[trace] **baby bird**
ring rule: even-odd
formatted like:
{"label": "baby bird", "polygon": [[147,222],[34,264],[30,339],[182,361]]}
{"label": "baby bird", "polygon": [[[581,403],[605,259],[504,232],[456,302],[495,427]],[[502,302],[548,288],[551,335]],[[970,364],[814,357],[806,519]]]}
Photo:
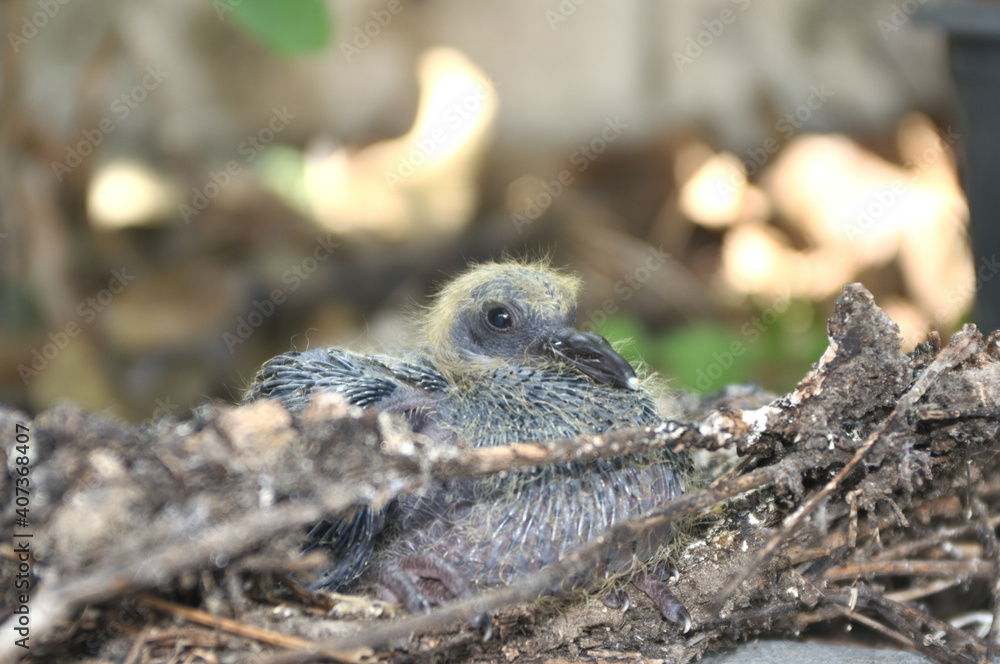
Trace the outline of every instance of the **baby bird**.
{"label": "baby bird", "polygon": [[[542,265],[506,262],[481,264],[443,287],[422,321],[425,345],[405,354],[366,356],[332,348],[282,354],[263,365],[245,399],[278,398],[294,409],[305,404],[313,390],[331,389],[359,406],[372,406],[405,416],[414,430],[443,442],[462,441],[475,446],[492,446],[657,424],[662,420],[650,395],[641,388],[634,370],[603,337],[574,329],[580,280]],[[313,543],[331,548],[335,561],[319,584],[323,587],[369,589],[388,601],[399,601],[412,610],[468,596],[477,588],[501,585],[538,570],[581,546],[614,524],[644,513],[682,493],[682,460],[662,450],[620,458],[567,463],[486,478],[454,480],[423,496],[403,496],[379,512],[360,507],[352,518],[322,522],[310,534]],[[671,535],[668,528],[635,541],[624,542],[585,578],[569,580],[571,586],[592,587],[620,575],[650,595],[666,618],[690,628],[690,615],[670,592],[654,564]],[[621,595],[613,589],[605,601],[621,601]]]}

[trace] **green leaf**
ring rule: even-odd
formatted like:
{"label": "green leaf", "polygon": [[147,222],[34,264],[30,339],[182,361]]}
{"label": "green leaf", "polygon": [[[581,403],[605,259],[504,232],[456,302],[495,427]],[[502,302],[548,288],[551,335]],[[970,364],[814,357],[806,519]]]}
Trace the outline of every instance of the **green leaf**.
{"label": "green leaf", "polygon": [[305,157],[301,151],[288,146],[271,144],[256,163],[256,171],[264,185],[292,207],[307,217],[311,214],[311,204],[306,190],[305,173]]}
{"label": "green leaf", "polygon": [[645,352],[649,345],[649,339],[642,325],[635,319],[619,316],[615,316],[606,320],[597,331],[616,347],[620,354],[633,365],[646,361]]}
{"label": "green leaf", "polygon": [[645,360],[653,370],[662,372],[672,380],[672,386],[702,394],[714,393],[728,385],[755,382],[772,391],[785,392],[792,388],[805,374],[826,348],[825,325],[814,304],[803,301],[793,301],[769,310],[748,312],[744,322],[736,326],[714,322],[693,323],[673,330],[662,336],[652,337],[638,320],[624,316],[612,316],[603,321],[597,331],[615,344],[622,356],[632,363]]}
{"label": "green leaf", "polygon": [[755,346],[745,343],[726,326],[714,323],[702,323],[684,327],[664,337],[658,344],[659,358],[670,374],[678,380],[684,389],[704,394],[714,392],[729,384],[742,383],[747,379],[749,363],[753,361]]}
{"label": "green leaf", "polygon": [[237,20],[246,31],[262,41],[272,50],[283,55],[292,55],[317,52],[326,47],[331,39],[332,21],[322,0],[227,0]]}

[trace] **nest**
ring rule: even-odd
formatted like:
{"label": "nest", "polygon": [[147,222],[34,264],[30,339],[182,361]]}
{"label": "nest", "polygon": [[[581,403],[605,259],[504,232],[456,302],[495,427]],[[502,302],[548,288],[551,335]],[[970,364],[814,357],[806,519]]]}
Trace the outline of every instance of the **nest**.
{"label": "nest", "polygon": [[[385,414],[349,406],[332,395],[316,395],[308,407],[294,415],[272,400],[241,406],[208,406],[191,422],[159,421],[133,427],[62,404],[31,418],[0,408],[8,473],[0,476],[4,524],[14,543],[0,558],[3,624],[0,661],[29,656],[51,662],[255,661],[259,662],[405,660],[515,661],[537,657],[614,660],[636,657],[683,662],[757,635],[837,634],[842,642],[897,644],[943,662],[969,662],[993,655],[1000,620],[987,612],[978,631],[955,626],[956,615],[999,605],[997,431],[1000,424],[1000,333],[986,340],[969,325],[943,348],[935,335],[909,355],[901,352],[898,330],[861,286],[849,285],[836,303],[827,351],[792,392],[753,409],[716,404],[688,422],[572,439],[486,448],[434,444]],[[659,448],[726,451],[736,460],[724,473],[643,517],[618,524],[576,552],[520,582],[414,616],[372,600],[306,592],[302,586],[328,563],[322,552],[299,553],[307,526],[365,503],[379,506],[401,493],[423,491],[445,478],[482,475],[558,462],[629,454]],[[670,553],[680,574],[673,588],[697,623],[687,635],[665,621],[647,599],[634,592],[630,610],[612,609],[585,595],[545,600],[614,547],[656,527],[683,521],[685,534]],[[485,643],[467,621],[482,610],[493,615],[494,637]]]}

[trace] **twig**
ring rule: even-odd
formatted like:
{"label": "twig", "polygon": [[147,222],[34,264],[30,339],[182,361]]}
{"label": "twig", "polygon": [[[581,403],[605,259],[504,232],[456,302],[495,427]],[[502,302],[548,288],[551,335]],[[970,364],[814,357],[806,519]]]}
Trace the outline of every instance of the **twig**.
{"label": "twig", "polygon": [[859,623],[892,639],[905,646],[916,649],[916,647],[912,640],[907,636],[880,623],[871,618],[838,604],[831,604],[832,608],[837,612],[855,622]]}
{"label": "twig", "polygon": [[982,418],[988,418],[995,419],[1000,418],[1000,409],[987,407],[973,408],[943,409],[937,406],[929,405],[916,408],[916,414],[917,418],[922,421],[935,421],[961,419]]}
{"label": "twig", "polygon": [[372,653],[369,649],[361,647],[349,650],[335,650],[310,640],[257,627],[231,619],[213,615],[201,610],[183,606],[151,595],[144,595],[139,598],[141,603],[158,611],[179,617],[194,623],[283,648],[300,650],[307,649],[315,656],[327,657],[346,664],[358,664],[371,657]]}
{"label": "twig", "polygon": [[481,447],[463,446],[460,453],[443,459],[433,471],[437,476],[451,478],[457,476],[470,477],[535,468],[539,466],[571,461],[586,461],[601,458],[624,456],[666,448],[676,453],[693,448],[713,450],[730,444],[746,435],[750,428],[740,411],[713,412],[701,420],[691,423],[667,421],[655,426],[617,430],[595,435],[587,435],[536,442],[521,442],[495,447]]}
{"label": "twig", "polygon": [[[982,525],[977,523],[967,523],[953,528],[944,528],[930,536],[900,543],[880,551],[873,556],[876,559],[896,559],[914,554],[919,551],[940,545],[944,542],[965,536]],[[1000,516],[993,516],[987,521],[992,529],[1000,526]]]}
{"label": "twig", "polygon": [[988,637],[986,659],[992,663],[997,645],[997,638],[1000,631],[1000,550],[995,531],[992,525],[988,509],[984,503],[978,498],[973,498],[972,503],[972,508],[976,515],[978,524],[981,526],[978,531],[984,543],[984,555],[990,558],[988,564],[990,568],[990,580],[992,619]]}
{"label": "twig", "polygon": [[956,641],[970,644],[980,654],[985,654],[988,646],[974,635],[905,604],[891,600],[883,594],[862,585],[857,586],[859,596],[899,627],[907,628],[914,632],[914,644],[920,651],[937,660],[949,664],[967,664],[968,660],[939,646],[933,649],[920,632],[919,625],[923,625],[945,634]]}
{"label": "twig", "polygon": [[954,579],[941,579],[924,586],[918,586],[900,591],[886,593],[886,597],[898,602],[908,602],[935,594],[956,586],[961,584],[961,581]]}
{"label": "twig", "polygon": [[992,578],[995,571],[992,561],[972,560],[965,561],[947,560],[894,560],[892,561],[869,561],[827,568],[823,574],[823,578],[830,581],[838,581],[879,576],[960,578],[965,579],[982,578]]}
{"label": "twig", "polygon": [[33,628],[45,633],[69,614],[75,607],[88,602],[97,602],[125,594],[133,590],[154,586],[186,569],[209,564],[216,551],[225,550],[233,556],[289,528],[316,522],[324,516],[324,512],[318,505],[284,504],[266,511],[247,514],[217,528],[195,544],[180,538],[177,544],[153,555],[131,560],[120,566],[109,564],[87,575],[51,585],[42,585],[37,595],[33,609]]}
{"label": "twig", "polygon": [[121,664],[136,664],[138,661],[143,649],[147,643],[148,638],[152,629],[152,622],[142,628],[135,638],[130,648]]}

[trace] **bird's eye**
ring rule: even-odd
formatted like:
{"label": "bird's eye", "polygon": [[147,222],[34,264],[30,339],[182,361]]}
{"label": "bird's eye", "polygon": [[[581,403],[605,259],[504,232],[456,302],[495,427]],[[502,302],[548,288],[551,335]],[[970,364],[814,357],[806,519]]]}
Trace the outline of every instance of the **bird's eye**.
{"label": "bird's eye", "polygon": [[487,312],[487,320],[492,327],[499,329],[506,329],[510,327],[513,321],[511,315],[506,309],[498,307],[492,309]]}

